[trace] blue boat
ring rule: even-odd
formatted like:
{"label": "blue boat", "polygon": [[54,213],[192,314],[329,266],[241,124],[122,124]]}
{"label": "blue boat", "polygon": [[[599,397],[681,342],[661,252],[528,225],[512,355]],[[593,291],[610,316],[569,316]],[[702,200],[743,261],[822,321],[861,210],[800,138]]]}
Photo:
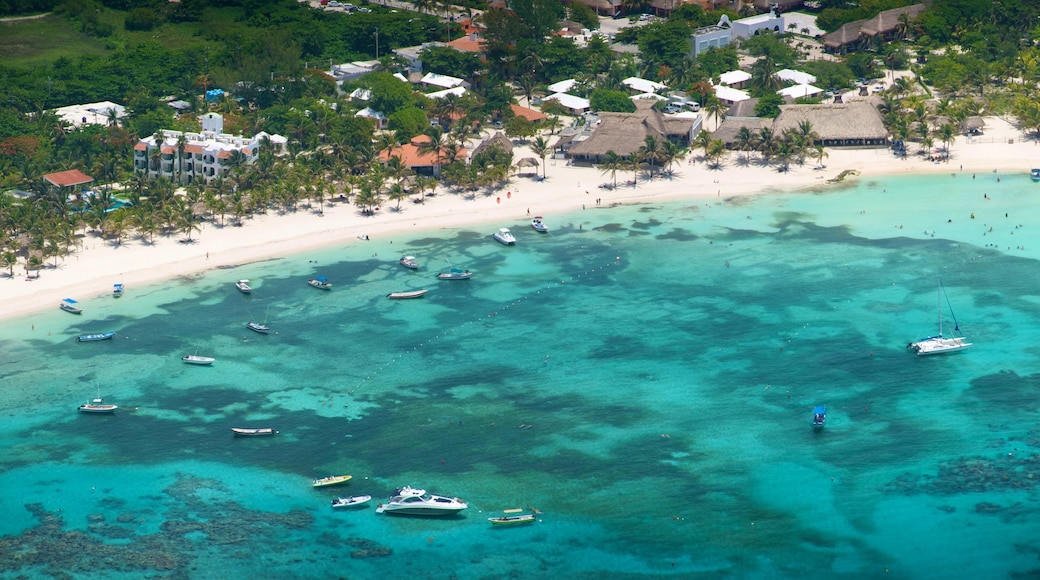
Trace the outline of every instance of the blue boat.
{"label": "blue boat", "polygon": [[812,424],[814,428],[819,428],[824,426],[826,417],[826,405],[819,405],[814,407],[813,414],[814,412],[814,416]]}
{"label": "blue boat", "polygon": [[117,298],[122,296],[124,292],[124,285],[121,283],[115,283],[113,289],[113,295]]}
{"label": "blue boat", "polygon": [[1040,181],[1040,169],[1036,168],[1032,168],[1030,173],[1033,181]]}
{"label": "blue boat", "polygon": [[64,298],[58,307],[63,310],[75,314],[82,314],[82,309],[78,305],[77,301],[73,299],[69,298]]}
{"label": "blue boat", "polygon": [[87,334],[78,336],[76,339],[79,342],[88,342],[108,340],[113,338],[116,332],[104,332],[106,333]]}

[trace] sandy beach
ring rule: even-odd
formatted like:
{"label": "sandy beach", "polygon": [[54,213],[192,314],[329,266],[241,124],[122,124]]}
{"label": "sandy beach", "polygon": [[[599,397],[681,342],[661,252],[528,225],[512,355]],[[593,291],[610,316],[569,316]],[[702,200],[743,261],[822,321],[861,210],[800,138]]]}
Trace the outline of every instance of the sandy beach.
{"label": "sandy beach", "polygon": [[[61,261],[48,260],[37,277],[28,277],[23,266],[15,266],[13,278],[6,270],[0,274],[0,318],[8,318],[55,307],[67,295],[83,302],[110,294],[113,283],[123,282],[131,293],[134,287],[184,275],[299,253],[313,248],[378,239],[399,232],[435,231],[479,226],[491,233],[498,227],[543,214],[551,224],[551,215],[586,208],[601,211],[614,205],[683,199],[695,200],[771,193],[816,187],[837,187],[827,181],[846,171],[859,172],[849,180],[910,173],[1023,173],[1036,165],[1037,144],[1023,140],[1023,133],[1001,118],[986,117],[985,134],[970,140],[960,135],[952,145],[950,161],[938,164],[916,154],[917,144],[911,144],[906,160],[895,157],[889,149],[827,149],[822,168],[815,159],[807,159],[804,165],[792,164],[787,172],[778,172],[775,166],[764,166],[754,152],[748,165],[742,152],[730,152],[719,169],[707,167],[699,150],[693,150],[692,159],[673,166],[673,175],[631,185],[632,172],[618,172],[616,190],[600,187],[612,183],[611,176],[594,167],[568,166],[566,160],[546,160],[545,180],[534,179],[533,174],[515,177],[498,193],[463,194],[442,189],[421,204],[410,201],[382,206],[373,216],[363,216],[355,205],[329,202],[320,216],[316,207],[289,214],[272,213],[246,219],[243,227],[222,227],[207,221],[192,243],[182,243],[180,235],[157,237],[153,245],[132,237],[120,245],[88,233],[79,249]],[[526,147],[516,147],[513,159],[534,156]],[[590,228],[602,219],[590,213]]]}

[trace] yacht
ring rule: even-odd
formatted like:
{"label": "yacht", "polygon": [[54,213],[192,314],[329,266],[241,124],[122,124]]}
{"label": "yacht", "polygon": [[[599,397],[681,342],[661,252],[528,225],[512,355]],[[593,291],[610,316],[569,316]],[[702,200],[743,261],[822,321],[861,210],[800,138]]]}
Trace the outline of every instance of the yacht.
{"label": "yacht", "polygon": [[238,280],[235,284],[237,289],[241,292],[245,294],[249,294],[252,292],[252,288],[249,285],[249,280],[245,279],[241,279],[243,280]]}
{"label": "yacht", "polygon": [[403,487],[395,491],[387,503],[378,505],[376,513],[389,513],[405,515],[444,516],[451,515],[468,508],[467,504],[458,498],[448,497],[430,494],[424,490],[407,487]]}
{"label": "yacht", "polygon": [[531,220],[531,225],[533,229],[540,233],[548,233],[548,227],[544,223],[541,216],[537,216]]}
{"label": "yacht", "polygon": [[515,245],[516,241],[515,237],[513,235],[508,228],[499,228],[499,230],[493,235],[494,239],[505,245]]}
{"label": "yacht", "polygon": [[419,269],[419,264],[414,256],[403,256],[399,261],[400,264],[406,268],[411,269]]}

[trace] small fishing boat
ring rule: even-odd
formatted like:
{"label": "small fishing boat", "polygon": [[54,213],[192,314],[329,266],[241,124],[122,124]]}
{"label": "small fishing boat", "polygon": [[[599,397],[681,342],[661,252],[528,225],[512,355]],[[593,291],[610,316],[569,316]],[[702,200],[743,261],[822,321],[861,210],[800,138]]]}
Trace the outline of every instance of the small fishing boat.
{"label": "small fishing boat", "polygon": [[335,498],[331,501],[331,505],[333,508],[354,507],[362,505],[368,502],[373,498],[369,495],[362,495],[360,496],[356,496],[341,498]]}
{"label": "small fishing boat", "polygon": [[75,314],[82,314],[82,309],[78,306],[78,302],[76,300],[69,298],[64,298],[60,304],[59,308],[67,312]]}
{"label": "small fishing boat", "polygon": [[325,290],[330,290],[333,286],[333,284],[328,282],[327,278],[324,276],[319,276],[306,282],[313,287]]}
{"label": "small fishing boat", "polygon": [[251,294],[252,290],[248,279],[241,279],[236,282],[235,285],[238,290],[244,294]]}
{"label": "small fishing boat", "polygon": [[231,428],[231,430],[235,436],[269,436],[279,433],[272,428]]}
{"label": "small fishing boat", "polygon": [[451,268],[450,272],[446,272],[438,273],[436,277],[442,280],[466,280],[472,277],[472,273],[468,270],[463,271],[463,270],[456,268]]}
{"label": "small fishing boat", "polygon": [[814,412],[814,416],[812,424],[814,428],[823,427],[825,423],[826,417],[826,405],[819,405],[814,407],[813,414]]}
{"label": "small fishing boat", "polygon": [[1040,181],[1040,168],[1033,168],[1030,173],[1032,181]]}
{"label": "small fishing boat", "polygon": [[216,360],[212,357],[200,356],[197,354],[198,348],[194,354],[186,355],[181,358],[182,362],[187,364],[203,366],[212,364]]}
{"label": "small fishing boat", "polygon": [[537,517],[533,514],[522,514],[520,515],[493,517],[488,518],[488,521],[493,525],[516,525],[534,523]]}
{"label": "small fishing boat", "polygon": [[263,334],[269,334],[270,328],[264,324],[253,322],[247,322],[247,328],[255,332]]}
{"label": "small fishing boat", "polygon": [[540,233],[548,233],[548,228],[543,222],[541,216],[535,216],[531,221],[531,225],[533,229]]}
{"label": "small fishing boat", "polygon": [[90,342],[108,340],[113,338],[116,332],[107,332],[103,333],[88,334],[81,335],[76,338],[76,341],[81,342]]}
{"label": "small fishing boat", "polygon": [[116,283],[113,287],[113,296],[117,298],[121,297],[124,292],[124,285],[121,283]]}
{"label": "small fishing boat", "polygon": [[420,298],[424,296],[429,290],[424,289],[422,290],[409,291],[397,292],[392,292],[386,295],[389,299],[411,299]]}
{"label": "small fishing boat", "polygon": [[409,269],[419,269],[419,264],[414,256],[404,256],[398,261],[401,265]]}
{"label": "small fishing boat", "polygon": [[493,236],[494,239],[505,245],[515,245],[516,241],[514,236],[508,228],[500,228]]}
{"label": "small fishing boat", "polygon": [[329,476],[317,479],[314,480],[312,486],[316,488],[321,487],[325,487],[339,485],[345,483],[351,479],[352,475],[342,475],[338,476]]}
{"label": "small fishing boat", "polygon": [[100,387],[98,387],[98,397],[93,399],[89,402],[78,407],[79,412],[92,413],[114,413],[118,408],[118,406],[109,404],[105,404],[100,395]]}

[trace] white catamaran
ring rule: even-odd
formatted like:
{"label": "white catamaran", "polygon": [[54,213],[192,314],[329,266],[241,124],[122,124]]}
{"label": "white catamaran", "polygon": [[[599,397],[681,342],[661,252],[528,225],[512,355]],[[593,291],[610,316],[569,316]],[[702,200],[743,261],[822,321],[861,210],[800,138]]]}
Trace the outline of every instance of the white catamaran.
{"label": "white catamaran", "polygon": [[[917,355],[921,356],[954,352],[966,349],[972,346],[964,337],[944,337],[943,332],[942,300],[944,293],[940,278],[938,282],[938,308],[939,334],[907,344],[907,348]],[[951,308],[951,315],[955,324],[954,330],[957,334],[961,331]]]}

